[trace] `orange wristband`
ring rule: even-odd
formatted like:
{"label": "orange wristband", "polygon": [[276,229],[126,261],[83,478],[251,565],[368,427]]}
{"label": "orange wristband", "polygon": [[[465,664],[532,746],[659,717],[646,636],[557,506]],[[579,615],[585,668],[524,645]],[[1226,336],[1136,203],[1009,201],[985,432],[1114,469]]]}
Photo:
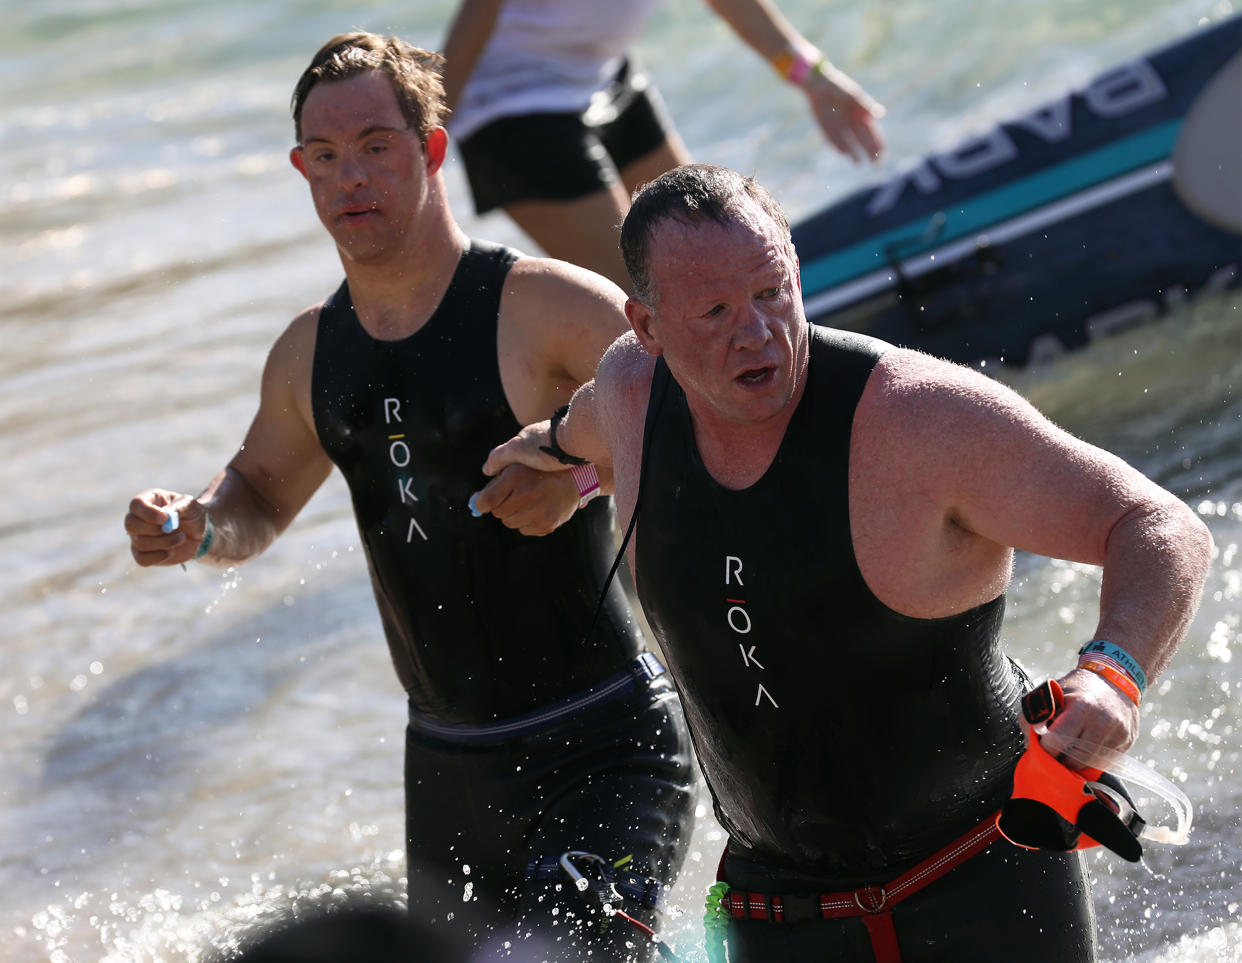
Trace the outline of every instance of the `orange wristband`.
{"label": "orange wristband", "polygon": [[1078,667],[1092,672],[1101,676],[1129,697],[1136,706],[1140,705],[1141,699],[1140,691],[1136,682],[1126,674],[1115,667],[1106,663],[1085,658],[1079,661]]}
{"label": "orange wristband", "polygon": [[810,74],[819,70],[826,62],[826,57],[821,53],[817,51],[815,60],[810,60],[801,54],[790,51],[786,51],[770,59],[772,66],[790,84],[800,87],[804,86]]}
{"label": "orange wristband", "polygon": [[788,78],[791,70],[798,56],[791,51],[786,51],[771,58],[770,62],[775,70],[779,73],[782,78]]}

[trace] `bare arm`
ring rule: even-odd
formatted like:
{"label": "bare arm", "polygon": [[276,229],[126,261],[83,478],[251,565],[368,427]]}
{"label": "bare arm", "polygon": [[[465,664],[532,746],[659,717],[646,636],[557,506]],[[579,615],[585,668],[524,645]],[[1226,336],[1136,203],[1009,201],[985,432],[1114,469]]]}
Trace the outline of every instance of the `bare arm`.
{"label": "bare arm", "polygon": [[[570,519],[582,503],[583,494],[570,471],[550,471],[536,470],[519,463],[511,463],[504,466],[493,479],[471,497],[469,506],[475,514],[493,514],[507,527],[529,536],[545,536]],[[604,466],[594,466],[599,484],[591,497],[613,494],[613,479],[611,470]]]}
{"label": "bare arm", "polygon": [[[595,382],[591,381],[581,386],[574,394],[566,414],[558,424],[556,441],[563,451],[597,465],[611,465],[611,453],[599,430],[597,416]],[[568,471],[570,465],[563,463],[546,450],[551,444],[551,425],[549,419],[525,426],[515,437],[495,448],[490,452],[482,470],[487,476],[497,476],[511,465],[522,465],[543,472],[555,473]]]}
{"label": "bare arm", "polygon": [[[818,70],[811,70],[802,86],[810,107],[828,140],[837,150],[854,160],[877,159],[883,151],[883,140],[876,122],[886,113],[855,81],[825,60]],[[820,53],[813,44],[799,33],[770,0],[706,0],[709,6],[729,24],[738,37],[769,62],[787,53],[799,55],[814,65],[820,58]]]}
{"label": "bare arm", "polygon": [[[1099,620],[1093,638],[1116,643],[1132,655],[1143,668],[1148,682],[1153,682],[1169,663],[1185,635],[1200,600],[1212,553],[1212,539],[1206,528],[1185,505],[1154,485],[1156,491],[1136,499],[1134,505],[1113,520],[1105,540]],[[1094,744],[1125,750],[1138,737],[1138,712],[1125,695],[1093,672],[1075,668],[1059,679],[1067,697],[1066,710],[1052,725],[1044,743],[1054,752],[1079,739],[1088,750]]]}
{"label": "bare arm", "polygon": [[491,35],[504,0],[462,0],[443,44],[442,52],[445,58],[445,64],[443,77],[445,106],[452,110],[459,101],[461,93]]}
{"label": "bare arm", "polygon": [[500,311],[498,345],[504,392],[519,421],[524,424],[547,419],[556,408],[568,402],[574,391],[594,376],[601,357],[616,338],[629,329],[624,307],[626,296],[613,282],[579,266],[553,259],[531,257],[518,260],[508,274]]}
{"label": "bare arm", "polygon": [[[264,369],[260,405],[239,452],[199,497],[154,488],[133,498],[124,524],[131,540],[131,553],[140,566],[170,565],[193,560],[206,534],[209,517],[214,530],[209,550],[200,560],[222,566],[239,564],[259,555],[290,523],[330,473],[331,464],[314,431],[310,406],[310,370],[317,310],[300,315],[273,346]],[[167,534],[161,529],[171,510],[178,512],[178,529]]]}
{"label": "bare arm", "polygon": [[[606,348],[626,327],[623,292],[608,280],[574,265],[546,258],[523,258],[511,269],[502,301],[499,328],[499,352],[502,380],[509,403],[521,423],[541,423],[546,433],[548,417],[584,383],[590,381]],[[540,456],[536,445],[532,464],[497,469],[494,478],[471,501],[477,511],[492,513],[507,526],[529,535],[543,535],[566,522],[579,505],[579,492],[566,467],[549,456]],[[612,492],[612,474],[607,465],[596,465],[602,494]]]}
{"label": "bare arm", "polygon": [[[1125,648],[1154,679],[1176,651],[1197,606],[1213,548],[1206,528],[1183,503],[1116,457],[1060,430],[1013,391],[975,372],[915,353],[896,351],[883,357],[859,404],[851,450],[851,518],[872,518],[855,532],[856,552],[868,583],[889,606],[914,617],[936,617],[962,611],[997,595],[1008,579],[1011,548],[1103,567],[1103,582],[1096,636]],[[1124,751],[1138,732],[1138,710],[1121,692],[1094,674],[1074,669],[1063,678],[1068,706],[1052,729],[1061,738],[1078,738]]]}
{"label": "bare arm", "polygon": [[[492,450],[482,469],[485,475],[494,477],[470,501],[471,508],[480,513],[492,513],[507,526],[528,535],[545,535],[567,521],[579,506],[579,490],[568,465],[544,450],[551,445],[551,420],[545,419],[522,429],[516,437]],[[577,391],[571,404],[577,434],[585,434],[594,439],[594,433],[583,426],[592,418],[594,382],[589,382]],[[600,495],[613,492],[613,471],[609,465],[588,456],[578,456],[587,458],[598,475]],[[558,444],[564,445],[567,416],[559,422],[556,438]],[[607,448],[600,447],[601,458],[607,458]]]}
{"label": "bare arm", "polygon": [[[595,379],[581,386],[575,394],[557,430],[557,443],[569,454],[587,459],[598,466],[602,477],[606,471],[612,475],[619,513],[625,518],[632,511],[641,461],[641,446],[646,406],[655,360],[645,353],[632,333],[627,333],[613,343],[600,361]],[[518,464],[544,471],[564,473],[567,467],[541,449],[550,443],[550,423],[546,420],[526,427],[513,439],[492,450],[483,468],[485,474],[496,475],[508,466]]]}

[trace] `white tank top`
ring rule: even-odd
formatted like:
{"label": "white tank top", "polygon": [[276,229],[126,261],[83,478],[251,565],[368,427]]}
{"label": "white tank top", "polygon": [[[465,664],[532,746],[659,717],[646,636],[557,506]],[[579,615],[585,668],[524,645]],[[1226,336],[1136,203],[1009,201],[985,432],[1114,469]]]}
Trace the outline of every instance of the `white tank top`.
{"label": "white tank top", "polygon": [[641,32],[649,15],[662,0],[505,0],[493,32],[474,69],[449,120],[449,130],[460,140],[499,117],[539,112],[578,112],[586,110],[593,94],[602,89],[619,69],[625,52]]}

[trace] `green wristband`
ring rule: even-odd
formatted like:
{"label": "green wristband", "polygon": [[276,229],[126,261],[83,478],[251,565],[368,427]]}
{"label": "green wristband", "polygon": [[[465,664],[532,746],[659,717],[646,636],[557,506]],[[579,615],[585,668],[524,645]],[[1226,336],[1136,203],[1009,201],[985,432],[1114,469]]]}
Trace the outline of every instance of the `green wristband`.
{"label": "green wristband", "polygon": [[205,530],[205,533],[196,552],[193,557],[193,560],[198,560],[207,554],[211,547],[214,537],[215,530],[212,520],[208,514]]}

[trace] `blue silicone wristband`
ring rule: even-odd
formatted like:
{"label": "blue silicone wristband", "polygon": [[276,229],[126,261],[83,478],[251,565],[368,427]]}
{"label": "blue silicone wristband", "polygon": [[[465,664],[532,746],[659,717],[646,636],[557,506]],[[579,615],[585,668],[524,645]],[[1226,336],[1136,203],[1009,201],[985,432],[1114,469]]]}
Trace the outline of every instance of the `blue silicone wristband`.
{"label": "blue silicone wristband", "polygon": [[1138,687],[1141,694],[1145,694],[1148,685],[1145,673],[1141,665],[1123,648],[1113,643],[1103,640],[1094,640],[1085,644],[1079,652],[1080,656],[1089,654],[1100,655],[1110,659],[1131,676]]}

